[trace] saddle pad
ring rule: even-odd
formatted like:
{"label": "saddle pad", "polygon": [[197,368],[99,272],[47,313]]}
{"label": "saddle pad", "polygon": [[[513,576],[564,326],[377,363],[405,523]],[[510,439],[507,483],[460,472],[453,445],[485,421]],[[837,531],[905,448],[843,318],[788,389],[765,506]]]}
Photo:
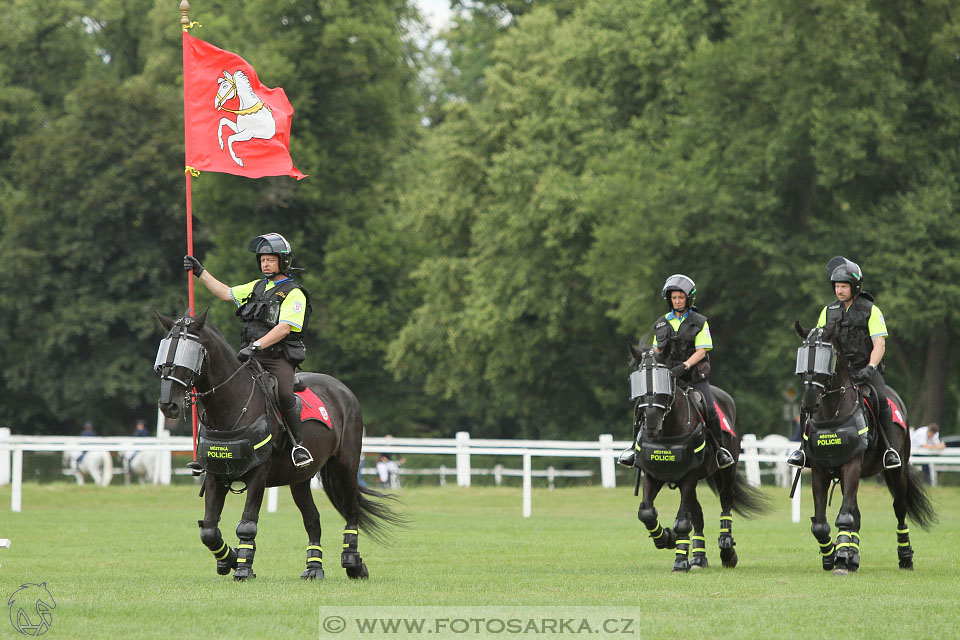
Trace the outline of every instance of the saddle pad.
{"label": "saddle pad", "polygon": [[887,396],[887,401],[891,411],[893,423],[897,424],[906,431],[908,428],[902,413],[893,401]]}
{"label": "saddle pad", "polygon": [[727,432],[734,436],[738,435],[733,431],[732,425],[716,401],[714,401],[714,406],[717,412],[721,426],[722,430]]}
{"label": "saddle pad", "polygon": [[307,420],[312,419],[320,421],[332,429],[332,424],[327,409],[322,401],[309,387],[301,391],[295,392],[301,402],[301,420]]}

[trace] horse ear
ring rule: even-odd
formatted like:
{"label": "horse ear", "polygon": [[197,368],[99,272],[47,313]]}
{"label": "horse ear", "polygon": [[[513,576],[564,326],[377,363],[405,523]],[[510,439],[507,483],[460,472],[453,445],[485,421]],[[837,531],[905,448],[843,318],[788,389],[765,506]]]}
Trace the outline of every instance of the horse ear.
{"label": "horse ear", "polygon": [[799,321],[795,321],[795,329],[797,333],[801,340],[805,340],[808,334],[807,330],[803,328]]}
{"label": "horse ear", "polygon": [[174,320],[155,311],[154,313],[161,325],[165,330],[169,331],[173,324]]}
{"label": "horse ear", "polygon": [[228,81],[233,82],[233,78],[231,74],[230,74],[225,70],[223,70],[223,75]]}
{"label": "horse ear", "polygon": [[198,332],[203,330],[209,309],[210,308],[206,308],[201,314],[195,317],[193,324],[194,328]]}

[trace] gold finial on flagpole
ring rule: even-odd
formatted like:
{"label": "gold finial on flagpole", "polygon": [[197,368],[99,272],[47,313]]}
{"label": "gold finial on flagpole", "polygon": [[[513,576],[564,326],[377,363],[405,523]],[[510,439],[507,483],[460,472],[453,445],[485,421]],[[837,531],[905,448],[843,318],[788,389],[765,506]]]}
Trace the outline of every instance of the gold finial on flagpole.
{"label": "gold finial on flagpole", "polygon": [[181,15],[181,24],[182,28],[187,29],[190,27],[190,21],[188,15],[190,7],[188,0],[181,0],[179,7]]}

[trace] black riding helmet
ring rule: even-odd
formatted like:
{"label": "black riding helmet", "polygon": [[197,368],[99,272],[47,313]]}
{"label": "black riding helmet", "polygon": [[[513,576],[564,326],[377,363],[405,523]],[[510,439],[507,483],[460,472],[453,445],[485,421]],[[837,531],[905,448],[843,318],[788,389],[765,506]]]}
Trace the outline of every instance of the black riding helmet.
{"label": "black riding helmet", "polygon": [[852,295],[856,296],[860,294],[862,290],[863,280],[862,272],[859,265],[841,256],[836,256],[827,263],[827,271],[830,276],[831,286],[838,282],[850,283]]}
{"label": "black riding helmet", "polygon": [[254,238],[250,243],[248,249],[257,255],[258,265],[258,269],[260,256],[266,254],[274,254],[278,256],[279,262],[279,269],[281,273],[288,274],[292,263],[292,248],[288,241],[281,235],[277,233],[269,233]]}
{"label": "black riding helmet", "polygon": [[689,309],[694,303],[696,291],[696,286],[693,280],[687,276],[682,274],[674,274],[667,278],[663,286],[662,293],[662,298],[667,300],[668,308],[672,310],[672,305],[668,297],[669,291],[682,291],[687,297],[686,305],[685,309]]}

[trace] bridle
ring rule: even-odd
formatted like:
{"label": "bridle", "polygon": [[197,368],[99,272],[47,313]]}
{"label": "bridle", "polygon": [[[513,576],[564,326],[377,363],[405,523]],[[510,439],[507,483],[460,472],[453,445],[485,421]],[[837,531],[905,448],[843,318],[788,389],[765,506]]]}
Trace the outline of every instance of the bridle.
{"label": "bridle", "polygon": [[[836,368],[838,360],[838,352],[831,342],[823,339],[824,328],[817,328],[811,332],[798,350],[797,355],[795,374],[802,376],[804,387],[815,387],[819,389],[817,407],[821,404],[824,398],[833,394],[844,395],[848,389],[856,389],[856,384],[844,385],[835,388],[832,383],[836,375]],[[825,382],[820,382],[816,376],[825,377]],[[839,402],[834,417],[839,414]]]}
{"label": "bridle", "polygon": [[642,417],[647,408],[661,409],[665,418],[672,410],[675,397],[675,383],[667,367],[655,360],[651,353],[647,352],[642,357],[639,367],[630,374],[631,394],[631,400],[635,402],[635,426],[639,426]]}

